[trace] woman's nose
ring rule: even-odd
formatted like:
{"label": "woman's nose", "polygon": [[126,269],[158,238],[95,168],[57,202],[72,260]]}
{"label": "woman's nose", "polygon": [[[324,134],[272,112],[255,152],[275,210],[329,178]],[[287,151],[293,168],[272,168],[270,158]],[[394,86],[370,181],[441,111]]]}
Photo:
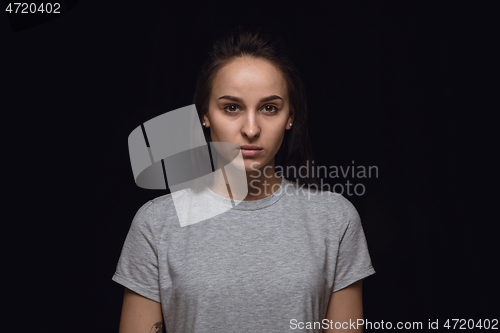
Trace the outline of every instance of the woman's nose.
{"label": "woman's nose", "polygon": [[243,120],[244,122],[241,129],[242,134],[250,139],[255,138],[259,136],[261,131],[260,127],[258,123],[258,119],[256,117],[255,113],[250,113],[246,115]]}

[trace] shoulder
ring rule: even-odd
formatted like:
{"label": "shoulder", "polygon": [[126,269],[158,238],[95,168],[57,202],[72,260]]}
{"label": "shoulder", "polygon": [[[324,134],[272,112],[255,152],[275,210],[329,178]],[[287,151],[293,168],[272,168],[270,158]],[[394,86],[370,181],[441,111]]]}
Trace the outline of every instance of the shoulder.
{"label": "shoulder", "polygon": [[305,211],[307,211],[316,216],[321,216],[325,217],[343,230],[350,224],[356,224],[360,222],[360,218],[358,212],[353,204],[345,197],[342,194],[325,190],[321,191],[314,187],[316,186],[299,185],[290,181],[286,184],[289,186],[285,194],[290,196],[294,206],[298,209]]}
{"label": "shoulder", "polygon": [[168,222],[171,218],[176,217],[176,213],[171,193],[168,194],[162,195],[149,200],[143,204],[137,211],[134,217],[132,225],[141,229],[146,229],[153,230],[159,228],[161,221],[165,221],[166,216]]}
{"label": "shoulder", "polygon": [[294,196],[296,201],[302,203],[303,206],[310,206],[315,209],[320,208],[326,208],[330,213],[334,212],[340,215],[347,216],[357,215],[357,211],[353,204],[346,198],[342,194],[325,190],[319,190],[315,185],[298,185],[297,183],[287,180],[285,191],[285,195],[290,195]]}
{"label": "shoulder", "polygon": [[334,210],[338,216],[348,221],[357,220],[359,219],[359,215],[357,210],[353,204],[345,197],[341,194],[333,192],[327,192],[330,193],[329,197],[331,204],[335,209]]}

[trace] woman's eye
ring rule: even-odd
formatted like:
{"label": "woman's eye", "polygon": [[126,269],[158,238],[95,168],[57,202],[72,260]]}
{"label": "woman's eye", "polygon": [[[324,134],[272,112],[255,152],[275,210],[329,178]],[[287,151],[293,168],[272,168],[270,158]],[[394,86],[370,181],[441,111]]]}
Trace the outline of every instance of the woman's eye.
{"label": "woman's eye", "polygon": [[239,108],[235,105],[231,105],[224,107],[224,111],[225,110],[231,113],[234,112],[236,112],[238,109]]}
{"label": "woman's eye", "polygon": [[[239,107],[236,105],[229,105],[225,107],[223,109],[229,113],[235,113],[238,111],[240,111]],[[261,110],[269,113],[275,113],[279,110],[278,109],[276,106],[272,105],[267,105]]]}
{"label": "woman's eye", "polygon": [[277,107],[276,107],[272,105],[266,105],[263,110],[267,112],[269,112],[273,113],[277,111],[278,111]]}

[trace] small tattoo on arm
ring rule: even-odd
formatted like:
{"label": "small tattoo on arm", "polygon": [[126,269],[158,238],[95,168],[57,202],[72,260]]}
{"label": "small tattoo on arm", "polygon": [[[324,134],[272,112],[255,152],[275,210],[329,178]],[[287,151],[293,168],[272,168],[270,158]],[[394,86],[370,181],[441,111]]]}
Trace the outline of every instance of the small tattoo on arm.
{"label": "small tattoo on arm", "polygon": [[150,333],[161,333],[163,325],[163,323],[162,322],[158,322],[154,324],[150,331]]}

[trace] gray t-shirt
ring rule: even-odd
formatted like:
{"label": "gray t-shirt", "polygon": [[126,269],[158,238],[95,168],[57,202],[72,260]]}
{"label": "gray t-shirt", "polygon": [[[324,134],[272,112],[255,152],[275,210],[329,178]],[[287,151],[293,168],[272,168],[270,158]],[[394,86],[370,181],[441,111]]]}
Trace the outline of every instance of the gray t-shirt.
{"label": "gray t-shirt", "polygon": [[[113,280],[143,296],[161,303],[167,333],[236,332],[322,332],[319,323],[325,318],[331,293],[339,290],[374,273],[359,215],[353,205],[341,195],[327,191],[316,193],[283,178],[282,187],[264,199],[242,202],[226,212],[198,223],[181,227],[173,202],[171,194],[160,196],[144,204],[135,216],[125,241]],[[230,200],[208,189],[205,193],[214,204],[226,205]],[[300,323],[318,323],[315,329],[298,329]]]}

